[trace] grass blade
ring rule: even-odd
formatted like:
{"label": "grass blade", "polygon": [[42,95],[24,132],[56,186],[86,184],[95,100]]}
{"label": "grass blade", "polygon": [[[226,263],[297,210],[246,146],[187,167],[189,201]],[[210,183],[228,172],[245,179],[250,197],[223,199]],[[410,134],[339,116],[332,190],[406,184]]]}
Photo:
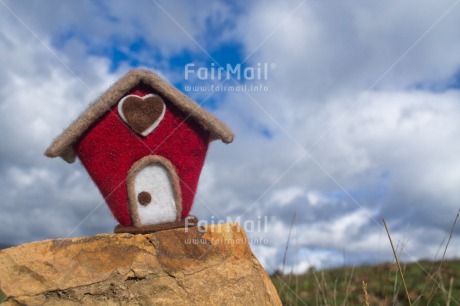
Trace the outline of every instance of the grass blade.
{"label": "grass blade", "polygon": [[[437,272],[434,273],[437,274],[441,275],[441,270],[449,244],[453,235],[454,230],[457,222],[460,215],[460,208],[457,213],[456,217],[453,224],[451,228],[450,235],[444,250],[442,258],[437,271]],[[430,304],[439,286],[440,285],[434,284],[432,287],[428,301],[428,304]],[[442,281],[442,278],[439,280]]]}
{"label": "grass blade", "polygon": [[296,213],[294,213],[290,228],[286,245],[285,252],[283,258],[283,262],[281,275],[284,276],[285,263],[286,261],[287,253],[290,239],[291,233],[296,216]]}
{"label": "grass blade", "polygon": [[364,281],[362,281],[362,287],[364,295],[364,300],[365,306],[369,306],[370,304],[369,305],[369,300],[367,288],[367,283]]}
{"label": "grass blade", "polygon": [[395,250],[394,247],[387,225],[385,221],[385,219],[383,219],[383,222],[389,239],[392,249],[397,265],[400,273],[405,290],[408,301],[410,306],[412,306],[411,300],[409,294],[405,281],[403,272],[401,268],[400,263]]}

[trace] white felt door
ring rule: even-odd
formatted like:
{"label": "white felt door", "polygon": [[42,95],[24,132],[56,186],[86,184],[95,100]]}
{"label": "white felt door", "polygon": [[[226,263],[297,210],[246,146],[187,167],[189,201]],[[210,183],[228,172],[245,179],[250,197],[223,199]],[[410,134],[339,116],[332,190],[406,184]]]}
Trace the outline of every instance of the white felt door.
{"label": "white felt door", "polygon": [[168,170],[161,164],[157,163],[151,163],[146,165],[136,173],[133,184],[134,186],[134,194],[137,210],[139,225],[145,225],[158,224],[168,222],[172,222],[177,220],[177,212],[173,185],[168,174]]}

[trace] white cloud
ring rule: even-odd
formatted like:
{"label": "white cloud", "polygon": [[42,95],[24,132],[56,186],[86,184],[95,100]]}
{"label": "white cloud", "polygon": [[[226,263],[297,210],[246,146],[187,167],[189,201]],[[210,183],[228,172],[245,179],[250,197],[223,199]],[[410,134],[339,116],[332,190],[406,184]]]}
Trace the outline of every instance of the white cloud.
{"label": "white cloud", "polygon": [[318,192],[313,191],[309,191],[311,192],[308,192],[307,197],[309,203],[314,206],[322,204],[326,205],[329,201],[329,200]]}
{"label": "white cloud", "polygon": [[[3,196],[3,209],[8,212],[1,215],[2,231],[1,240],[10,243],[19,243],[37,239],[61,237],[106,231],[111,228],[114,224],[107,210],[102,207],[88,220],[85,229],[80,228],[73,230],[88,213],[103,200],[81,166],[77,164],[69,165],[61,160],[49,160],[42,154],[50,143],[86,106],[93,99],[117,77],[108,73],[107,60],[92,57],[80,58],[68,65],[61,64],[71,61],[66,55],[57,50],[49,51],[51,38],[49,34],[29,25],[39,40],[2,6],[0,23],[3,29],[10,29],[1,33],[0,52],[5,55],[0,58],[2,84],[0,91],[0,128],[4,144],[0,148],[1,192]],[[69,67],[87,67],[86,72],[77,78]]]}
{"label": "white cloud", "polygon": [[[387,74],[383,74],[444,12],[451,5],[446,1],[436,8],[425,2],[421,11],[408,4],[401,6],[384,3],[378,6],[334,3],[334,9],[327,4],[306,3],[293,13],[293,18],[281,24],[282,19],[292,11],[296,3],[258,2],[249,8],[251,12],[241,17],[238,29],[248,54],[260,47],[250,59],[252,63],[267,61],[276,63],[277,67],[264,84],[270,89],[268,93],[250,93],[253,99],[243,93],[230,96],[222,111],[231,127],[236,127],[238,143],[219,149],[219,154],[210,154],[210,163],[221,168],[214,176],[215,189],[224,194],[233,189],[238,200],[232,199],[233,206],[227,205],[228,212],[236,215],[246,213],[248,217],[262,213],[278,215],[284,222],[284,228],[267,234],[281,246],[287,238],[290,221],[295,211],[300,221],[306,222],[304,237],[313,237],[314,242],[305,238],[304,247],[317,243],[327,248],[339,250],[345,245],[362,253],[353,255],[362,260],[369,258],[391,260],[389,249],[374,240],[381,236],[382,228],[378,226],[382,217],[395,221],[395,236],[405,231],[411,238],[411,252],[424,251],[431,256],[442,238],[438,235],[430,235],[429,243],[420,232],[447,232],[458,207],[460,196],[457,188],[460,147],[456,145],[460,130],[458,119],[460,115],[458,90],[431,92],[413,87],[420,82],[445,82],[460,69],[459,45],[460,41],[453,30],[458,21],[455,17],[456,8],[441,21]],[[256,122],[269,128],[275,136],[268,140],[256,135],[245,122]],[[293,164],[303,153],[299,145],[309,148],[314,160],[306,157]],[[325,195],[325,202],[313,207],[315,193]],[[366,90],[381,77],[381,81],[371,91]],[[245,177],[244,184],[240,181],[233,183],[235,177]],[[363,217],[364,211],[372,217],[373,221]],[[269,204],[272,199],[278,199],[277,204]],[[302,201],[301,194],[311,196]],[[331,214],[324,213],[327,206]],[[212,194],[203,197],[214,198]]]}
{"label": "white cloud", "polygon": [[275,191],[272,195],[270,201],[274,202],[277,205],[283,206],[287,204],[292,202],[295,199],[303,195],[303,191],[302,188],[301,188],[293,186],[286,189]]}

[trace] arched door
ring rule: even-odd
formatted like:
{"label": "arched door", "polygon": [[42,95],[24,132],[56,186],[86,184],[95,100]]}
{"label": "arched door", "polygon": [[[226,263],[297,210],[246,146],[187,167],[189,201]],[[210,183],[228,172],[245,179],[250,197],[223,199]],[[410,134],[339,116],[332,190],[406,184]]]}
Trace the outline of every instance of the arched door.
{"label": "arched door", "polygon": [[136,162],[131,168],[128,175],[127,185],[130,210],[133,223],[136,227],[179,221],[180,219],[182,207],[181,202],[181,194],[178,176],[171,162],[165,158],[157,155],[151,155],[143,158]]}

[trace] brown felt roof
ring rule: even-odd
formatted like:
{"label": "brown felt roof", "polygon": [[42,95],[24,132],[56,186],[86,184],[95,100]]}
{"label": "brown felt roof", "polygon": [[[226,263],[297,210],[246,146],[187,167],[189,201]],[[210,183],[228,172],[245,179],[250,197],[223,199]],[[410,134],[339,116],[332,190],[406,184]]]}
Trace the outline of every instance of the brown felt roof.
{"label": "brown felt roof", "polygon": [[232,131],[220,120],[155,73],[144,69],[135,69],[130,71],[114,84],[94,102],[72,123],[58,136],[48,148],[45,153],[46,156],[55,158],[59,156],[70,163],[75,161],[76,155],[73,149],[73,144],[78,141],[81,135],[92,126],[95,121],[105,114],[124,96],[133,88],[141,83],[150,86],[157,93],[176,106],[200,124],[204,129],[210,133],[212,140],[220,139],[225,143],[229,143],[233,141],[234,135]]}

